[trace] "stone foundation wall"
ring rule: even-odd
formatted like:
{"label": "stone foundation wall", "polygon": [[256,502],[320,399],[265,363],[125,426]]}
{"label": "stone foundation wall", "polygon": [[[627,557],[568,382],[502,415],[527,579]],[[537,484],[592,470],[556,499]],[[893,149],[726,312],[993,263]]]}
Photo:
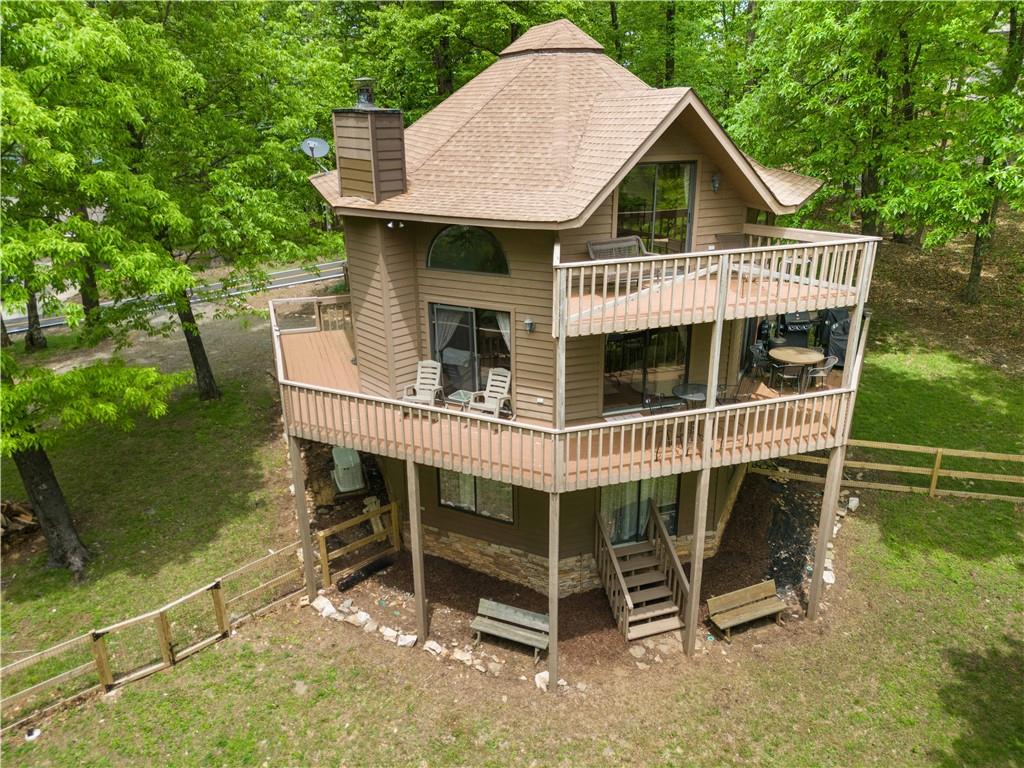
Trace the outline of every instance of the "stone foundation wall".
{"label": "stone foundation wall", "polygon": [[[424,525],[423,529],[424,553],[443,558],[483,573],[528,587],[542,594],[548,594],[548,567],[547,558],[510,547]],[[589,553],[562,559],[559,563],[559,587],[560,597],[600,588],[593,557]],[[403,547],[408,550],[409,528],[407,519],[403,526]]]}

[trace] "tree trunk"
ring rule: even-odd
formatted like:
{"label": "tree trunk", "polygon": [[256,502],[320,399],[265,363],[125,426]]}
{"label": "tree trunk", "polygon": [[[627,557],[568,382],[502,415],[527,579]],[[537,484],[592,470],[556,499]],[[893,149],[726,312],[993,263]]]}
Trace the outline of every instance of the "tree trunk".
{"label": "tree trunk", "polygon": [[991,245],[992,233],[990,223],[994,222],[999,200],[998,196],[993,199],[991,207],[982,213],[977,224],[972,251],[972,260],[968,280],[964,288],[963,295],[964,301],[969,304],[977,304],[980,297],[980,290],[981,276],[985,258]]}
{"label": "tree trunk", "polygon": [[82,579],[89,553],[81,542],[72,522],[68,506],[45,449],[33,448],[14,453],[12,457],[18,470],[49,548],[49,558],[52,565],[70,569],[77,581]]}
{"label": "tree trunk", "polygon": [[666,4],[665,15],[665,26],[666,32],[665,55],[664,68],[665,66],[664,83],[664,87],[672,87],[675,75],[675,4],[674,0]]}
{"label": "tree trunk", "polygon": [[621,64],[623,58],[621,37],[618,16],[617,2],[614,0],[610,0],[609,4],[610,16],[610,25],[613,35],[613,41],[615,49],[615,60]]}
{"label": "tree trunk", "polygon": [[12,341],[2,317],[0,317],[0,347],[6,348],[12,346]]}
{"label": "tree trunk", "polygon": [[[450,43],[448,35],[441,35],[434,45],[432,60],[435,76],[435,84],[437,96],[442,99],[454,93],[454,80],[451,62],[450,49]],[[435,0],[433,5],[437,14],[443,13],[445,8],[445,0]]]}
{"label": "tree trunk", "polygon": [[179,298],[177,312],[185,336],[196,377],[196,382],[200,400],[210,400],[219,399],[221,394],[217,386],[193,312],[188,294],[184,291]]}
{"label": "tree trunk", "polygon": [[100,307],[99,292],[96,280],[95,267],[91,264],[87,264],[85,269],[80,290],[81,303],[84,311],[86,324],[90,325],[96,322],[96,312]]}
{"label": "tree trunk", "polygon": [[27,328],[25,338],[25,350],[28,352],[40,350],[46,348],[47,342],[42,330],[39,313],[37,297],[35,293],[29,292],[29,296],[27,306]]}
{"label": "tree trunk", "polygon": [[[872,206],[875,201],[874,199],[879,190],[877,171],[873,165],[869,165],[863,171],[861,177],[861,192],[860,196],[862,203],[867,199]],[[876,211],[862,206],[861,213],[861,234],[874,236],[878,235],[878,216]]]}

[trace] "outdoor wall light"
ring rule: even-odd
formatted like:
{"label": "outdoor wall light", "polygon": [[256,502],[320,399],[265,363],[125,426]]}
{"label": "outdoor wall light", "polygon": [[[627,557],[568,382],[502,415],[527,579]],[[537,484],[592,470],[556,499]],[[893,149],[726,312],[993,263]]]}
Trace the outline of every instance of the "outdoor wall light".
{"label": "outdoor wall light", "polygon": [[532,318],[528,318],[524,319],[523,323],[526,331],[531,334],[535,331],[535,322]]}
{"label": "outdoor wall light", "polygon": [[405,225],[403,221],[389,220],[386,225],[388,229],[404,229]]}
{"label": "outdoor wall light", "polygon": [[721,178],[719,173],[715,172],[711,177],[711,186],[713,193],[717,193],[719,190]]}

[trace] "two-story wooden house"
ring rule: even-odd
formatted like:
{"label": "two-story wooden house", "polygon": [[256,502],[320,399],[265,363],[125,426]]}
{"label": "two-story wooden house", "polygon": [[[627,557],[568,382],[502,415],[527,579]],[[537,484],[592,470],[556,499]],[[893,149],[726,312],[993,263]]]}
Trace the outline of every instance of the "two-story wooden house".
{"label": "two-story wooden house", "polygon": [[[747,465],[755,460],[823,449],[832,450],[809,612],[817,611],[825,540],[835,503],[864,344],[863,319],[877,238],[774,227],[775,216],[794,212],[820,185],[814,179],[760,165],[738,148],[690,88],[650,88],[604,54],[599,44],[566,20],[534,27],[503,51],[496,62],[407,129],[398,111],[378,108],[364,90],[356,107],[334,112],[336,169],[311,180],[344,225],[351,294],[319,301],[315,328],[274,330],[285,423],[300,489],[297,437],[376,455],[393,498],[406,501],[421,635],[427,634],[422,553],[435,554],[548,592],[551,628],[549,666],[556,677],[558,596],[601,585],[609,597],[615,621],[627,639],[682,628],[688,652],[694,650],[703,557],[716,543]],[[821,365],[822,351],[801,347],[795,364],[771,367],[777,339],[763,335],[785,313],[815,313],[831,308],[849,309],[849,351],[843,368]],[[466,394],[483,389],[495,368],[512,371],[508,407],[492,416],[465,408]],[[424,360],[441,363],[443,398],[432,404],[408,402],[402,395]],[[308,563],[312,564],[304,496],[296,492]]]}

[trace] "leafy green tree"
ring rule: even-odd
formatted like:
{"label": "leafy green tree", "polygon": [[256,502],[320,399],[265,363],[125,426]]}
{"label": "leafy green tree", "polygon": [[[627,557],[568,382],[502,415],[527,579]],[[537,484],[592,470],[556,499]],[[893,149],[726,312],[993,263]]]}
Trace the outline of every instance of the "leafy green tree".
{"label": "leafy green tree", "polygon": [[[192,282],[188,269],[167,262],[144,233],[155,227],[178,228],[180,218],[146,176],[132,173],[125,162],[124,127],[138,122],[152,80],[175,78],[184,72],[174,59],[137,56],[140,27],[114,25],[79,3],[43,4],[11,2],[1,8],[5,50],[0,75],[3,90],[2,153],[4,190],[0,210],[2,299],[5,309],[29,309],[39,296],[44,311],[66,315],[73,326],[84,320],[81,305],[60,299],[81,283],[86,269],[101,264],[102,287],[115,295],[186,288]],[[187,377],[164,375],[151,368],[131,368],[116,360],[88,365],[58,374],[33,361],[19,361],[6,348],[0,354],[0,413],[3,425],[0,452],[14,460],[48,543],[51,561],[81,576],[88,556],[72,524],[70,511],[46,450],[68,432],[94,421],[130,428],[133,413],[162,414],[170,391]],[[110,330],[119,330],[117,312],[92,319]],[[82,214],[91,205],[103,205],[105,213],[100,223]]]}
{"label": "leafy green tree", "polygon": [[[181,216],[181,226],[156,227],[148,230],[165,261],[185,266],[194,279],[190,288],[173,287],[148,295],[131,297],[137,307],[146,307],[151,332],[167,333],[169,326],[152,313],[161,306],[172,306],[189,348],[201,400],[220,396],[190,300],[195,292],[223,300],[224,313],[248,310],[236,291],[242,287],[266,285],[270,266],[294,262],[306,263],[342,252],[337,233],[310,225],[322,219],[321,203],[306,179],[315,168],[298,147],[310,135],[329,136],[330,111],[350,87],[337,45],[319,32],[324,10],[316,4],[225,2],[220,3],[120,3],[101,6],[97,11],[118,26],[141,27],[190,69],[190,87],[181,89],[169,84],[154,92],[145,119],[128,131],[129,163],[133,173],[152,179],[155,188]],[[214,293],[205,273],[216,268],[219,290]]]}

